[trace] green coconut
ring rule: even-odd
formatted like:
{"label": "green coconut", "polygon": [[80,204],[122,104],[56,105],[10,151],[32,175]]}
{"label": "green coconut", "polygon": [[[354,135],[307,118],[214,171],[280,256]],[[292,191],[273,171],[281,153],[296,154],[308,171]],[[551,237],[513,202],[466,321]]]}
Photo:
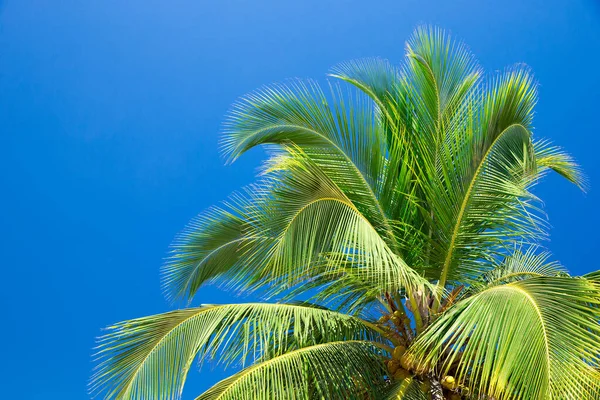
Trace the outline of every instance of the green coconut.
{"label": "green coconut", "polygon": [[447,389],[452,390],[456,389],[457,385],[457,384],[454,377],[452,376],[446,376],[442,379],[441,383],[443,387]]}
{"label": "green coconut", "polygon": [[387,363],[387,367],[390,374],[393,375],[394,375],[396,371],[400,368],[400,365],[398,361],[396,360],[389,360]]}
{"label": "green coconut", "polygon": [[406,347],[400,345],[400,346],[395,347],[392,353],[392,357],[397,360],[399,361],[406,351]]}

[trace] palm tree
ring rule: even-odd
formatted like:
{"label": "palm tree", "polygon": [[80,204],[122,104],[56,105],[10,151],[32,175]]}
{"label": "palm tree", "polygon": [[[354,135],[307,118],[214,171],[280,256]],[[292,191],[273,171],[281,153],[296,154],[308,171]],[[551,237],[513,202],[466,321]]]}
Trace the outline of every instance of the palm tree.
{"label": "palm tree", "polygon": [[267,145],[269,155],[258,181],[192,221],[175,241],[173,251],[162,271],[163,287],[169,300],[192,300],[202,286],[212,282],[239,293],[253,292],[278,302],[204,305],[118,323],[99,339],[98,363],[90,385],[92,394],[117,399],[180,399],[186,375],[194,360],[240,366],[241,370],[200,395],[197,399],[590,399],[600,399],[600,273],[572,277],[538,245],[546,237],[547,223],[539,200],[530,189],[550,170],[583,188],[585,183],[576,163],[556,146],[532,136],[532,124],[537,87],[528,69],[520,64],[486,80],[469,51],[439,29],[420,27],[407,44],[405,64],[398,68],[379,58],[342,63],[331,71],[332,81],[326,90],[313,81],[297,81],[271,86],[246,96],[233,107],[224,129],[223,151],[230,162],[254,146]]}

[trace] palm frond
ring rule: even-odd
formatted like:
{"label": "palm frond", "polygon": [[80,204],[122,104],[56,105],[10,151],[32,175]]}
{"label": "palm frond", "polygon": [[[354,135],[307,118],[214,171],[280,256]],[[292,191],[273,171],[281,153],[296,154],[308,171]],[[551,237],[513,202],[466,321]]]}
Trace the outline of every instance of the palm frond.
{"label": "palm frond", "polygon": [[531,136],[533,109],[537,99],[536,84],[527,68],[515,67],[498,76],[481,94],[481,98],[465,109],[471,114],[461,123],[450,129],[440,152],[441,161],[440,178],[430,180],[433,184],[424,186],[429,203],[433,209],[432,222],[441,229],[432,252],[432,258],[441,257],[441,283],[445,283],[447,277],[468,282],[477,270],[481,271],[491,267],[490,261],[500,255],[510,242],[516,239],[528,242],[536,242],[546,237],[545,216],[536,197],[529,190],[550,167],[575,182],[581,182],[577,167],[567,155],[543,142],[534,146]]}
{"label": "palm frond", "polygon": [[381,115],[380,119],[386,124],[395,126],[399,118],[397,106],[399,100],[397,96],[399,90],[403,83],[403,78],[402,71],[387,60],[379,58],[366,58],[342,63],[332,68],[329,75],[333,77],[349,83],[353,85],[370,97],[376,105]]}
{"label": "palm frond", "polygon": [[385,138],[380,131],[372,102],[361,95],[345,94],[338,85],[330,85],[329,98],[315,82],[296,81],[286,85],[276,85],[247,96],[235,105],[225,126],[223,146],[226,155],[233,160],[252,147],[266,144],[291,145],[300,149],[312,159],[326,175],[345,191],[346,195],[377,228],[388,231],[386,240],[394,241],[386,224],[387,205],[381,203],[378,196],[381,192],[379,181],[385,167]]}
{"label": "palm frond", "polygon": [[[499,134],[481,158],[477,160],[471,172],[453,179],[451,185],[443,184],[439,186],[432,180],[430,199],[438,193],[442,197],[438,200],[432,200],[431,204],[435,207],[435,222],[440,230],[431,256],[438,259],[441,266],[441,283],[444,284],[448,278],[467,282],[483,270],[482,261],[493,259],[508,243],[515,240],[534,241],[544,237],[543,220],[539,218],[541,211],[536,207],[537,199],[528,190],[535,180],[535,166],[529,133],[522,125],[511,125]],[[452,187],[452,195],[444,195],[442,191]]]}
{"label": "palm frond", "polygon": [[248,205],[248,200],[240,195],[233,195],[230,202],[226,202],[223,207],[213,207],[190,222],[183,232],[177,236],[172,246],[172,252],[161,271],[163,290],[169,300],[184,299],[191,300],[203,283],[219,278],[234,270],[243,253],[239,250],[251,239],[246,235],[248,220],[246,212]]}
{"label": "palm frond", "polygon": [[[408,223],[404,226],[419,225],[414,193],[419,181],[415,174],[418,169],[419,150],[427,145],[418,145],[424,141],[428,143],[417,123],[416,110],[411,101],[411,87],[401,69],[393,66],[387,60],[377,59],[362,59],[341,64],[333,68],[330,75],[353,85],[370,97],[376,105],[378,112],[377,118],[380,125],[381,135],[387,146],[385,165],[380,174],[377,196],[388,218],[392,220],[401,220]],[[419,252],[407,250],[414,249],[414,239],[410,235],[396,234],[397,240],[404,242],[398,250],[403,257],[410,257]]]}
{"label": "palm frond", "polygon": [[502,400],[507,399],[592,398],[600,383],[598,370],[600,353],[600,328],[599,321],[600,289],[585,280],[567,277],[539,277],[492,287],[472,297],[458,303],[439,318],[413,345],[411,352],[420,368],[432,368],[439,376],[453,375],[459,384],[470,387],[472,392]]}
{"label": "palm frond", "polygon": [[[315,161],[299,149],[288,148],[288,154],[274,161],[269,171],[276,174],[265,187],[261,202],[256,203],[251,216],[251,226],[260,234],[276,238],[273,246],[254,255],[248,255],[248,260],[265,260],[259,269],[264,272],[263,278],[283,290],[318,276],[336,275],[341,272],[357,276],[381,294],[387,291],[396,292],[403,288],[409,291],[422,289],[429,284],[398,257],[389,247],[378,232],[337,185],[326,175]],[[345,268],[350,265],[355,268]]]}
{"label": "palm frond", "polygon": [[405,74],[411,88],[411,102],[417,105],[415,109],[420,128],[433,138],[433,142],[439,144],[444,127],[448,125],[457,116],[457,112],[461,107],[465,98],[469,97],[481,74],[481,71],[468,49],[461,43],[451,39],[447,33],[438,28],[427,26],[418,27],[407,45],[407,65],[405,69]]}
{"label": "palm frond", "polygon": [[600,284],[600,271],[595,271],[582,276],[585,278],[589,280]]}
{"label": "palm frond", "polygon": [[187,309],[126,321],[109,327],[109,332],[100,338],[97,355],[99,362],[90,385],[93,394],[115,399],[176,399],[180,397],[186,375],[194,359],[198,356],[201,361],[210,359],[226,365],[236,361],[242,363],[277,356],[291,350],[330,341],[349,340],[368,340],[378,342],[384,348],[385,339],[378,333],[374,325],[360,319],[320,308],[285,304],[247,303],[248,304],[212,305]]}
{"label": "palm frond", "polygon": [[429,400],[430,398],[427,393],[421,387],[422,383],[412,378],[408,378],[390,385],[382,399],[387,400]]}
{"label": "palm frond", "polygon": [[259,364],[254,365],[218,383],[206,392],[197,398],[197,400],[228,400],[291,399],[362,399],[379,386],[385,385],[382,357],[383,351],[377,347],[377,343],[364,341],[338,341],[306,347],[284,354]]}
{"label": "palm frond", "polygon": [[502,131],[512,125],[520,125],[528,130],[532,129],[535,103],[537,103],[537,85],[529,68],[524,65],[516,65],[497,75],[491,82],[486,89],[483,102],[484,112],[482,119],[482,128],[486,131],[482,138],[480,148],[483,153]]}
{"label": "palm frond", "polygon": [[568,275],[566,269],[556,261],[550,261],[551,255],[548,251],[541,251],[538,246],[530,246],[524,249],[515,245],[515,249],[494,266],[494,268],[486,272],[475,282],[469,288],[468,293],[472,294],[493,286],[508,283],[515,281],[542,276],[554,277],[564,275]]}
{"label": "palm frond", "polygon": [[569,154],[563,151],[560,147],[552,145],[548,140],[539,140],[534,142],[534,149],[536,157],[536,161],[541,174],[546,170],[551,170],[557,173],[576,185],[581,189],[585,191],[588,185],[587,180],[580,167]]}

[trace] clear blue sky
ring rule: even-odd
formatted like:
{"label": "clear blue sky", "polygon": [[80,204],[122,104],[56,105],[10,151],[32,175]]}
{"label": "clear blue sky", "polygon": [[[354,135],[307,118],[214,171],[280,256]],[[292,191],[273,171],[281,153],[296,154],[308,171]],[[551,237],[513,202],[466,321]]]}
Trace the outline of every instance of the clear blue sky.
{"label": "clear blue sky", "polygon": [[[54,1],[0,0],[0,216],[1,254],[0,326],[2,399],[85,399],[94,340],[102,327],[116,321],[170,310],[160,291],[158,271],[172,238],[193,216],[251,180],[262,153],[257,149],[232,166],[225,166],[217,151],[219,127],[229,106],[239,96],[262,85],[292,77],[311,77],[324,80],[328,68],[341,61],[368,56],[382,56],[399,63],[405,41],[418,23],[439,24],[467,43],[488,72],[520,61],[531,65],[541,85],[535,133],[567,148],[581,162],[591,181],[591,191],[585,195],[558,179],[549,179],[536,191],[544,198],[553,228],[549,248],[574,274],[597,269],[600,177],[598,120],[600,92],[600,6],[591,0],[489,1],[487,6],[478,1],[218,1]],[[224,375],[207,367],[200,374],[192,368],[183,398],[191,399]],[[218,303],[233,300],[213,287],[201,291],[196,303]]]}

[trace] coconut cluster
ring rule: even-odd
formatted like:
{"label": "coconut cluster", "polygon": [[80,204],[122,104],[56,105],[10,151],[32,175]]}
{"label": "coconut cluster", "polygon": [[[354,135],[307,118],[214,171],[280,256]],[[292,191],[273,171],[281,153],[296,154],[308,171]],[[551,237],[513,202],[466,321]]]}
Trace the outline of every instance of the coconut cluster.
{"label": "coconut cluster", "polygon": [[[407,347],[403,345],[398,345],[392,351],[391,357],[386,363],[390,379],[398,381],[402,381],[407,378],[414,377],[421,381],[421,391],[428,392],[431,386],[427,375],[430,371],[429,367],[415,358],[410,352],[407,352]],[[469,388],[459,384],[455,377],[450,375],[446,375],[439,381],[445,393],[446,398],[450,400],[459,400],[469,393]],[[378,321],[380,325],[387,325],[390,321],[399,332],[406,327],[410,327],[410,319],[400,311],[397,310],[392,313],[382,316]]]}

